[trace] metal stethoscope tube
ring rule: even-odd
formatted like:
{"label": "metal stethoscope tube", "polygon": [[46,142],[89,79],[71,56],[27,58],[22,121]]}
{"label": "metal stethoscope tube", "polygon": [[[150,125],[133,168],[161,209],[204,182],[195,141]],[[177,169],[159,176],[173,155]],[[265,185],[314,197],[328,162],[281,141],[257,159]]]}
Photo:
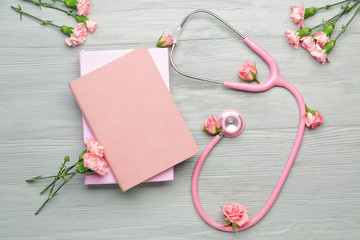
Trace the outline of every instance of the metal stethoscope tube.
{"label": "metal stethoscope tube", "polygon": [[178,68],[176,66],[173,59],[174,52],[177,42],[178,44],[180,34],[185,23],[186,23],[190,16],[197,13],[205,13],[210,15],[218,20],[230,29],[242,39],[242,40],[245,39],[245,36],[228,23],[223,19],[214,13],[210,11],[203,9],[198,9],[193,11],[186,15],[180,24],[176,29],[174,36],[175,39],[170,51],[170,62],[175,71],[184,76],[190,78],[200,81],[222,85],[222,83],[218,81],[213,80],[192,75],[185,73]]}

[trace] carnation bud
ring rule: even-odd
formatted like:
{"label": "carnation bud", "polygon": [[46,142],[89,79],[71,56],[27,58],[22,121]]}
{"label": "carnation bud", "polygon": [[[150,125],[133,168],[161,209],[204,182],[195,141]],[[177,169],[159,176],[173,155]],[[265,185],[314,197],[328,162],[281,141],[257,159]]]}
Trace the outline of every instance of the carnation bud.
{"label": "carnation bud", "polygon": [[336,41],[337,40],[332,40],[328,43],[322,48],[325,52],[327,54],[334,48]]}
{"label": "carnation bud", "polygon": [[326,26],[324,30],[323,30],[327,36],[328,37],[330,37],[333,31],[334,31],[335,21],[332,21],[327,27]]}
{"label": "carnation bud", "polygon": [[61,26],[60,28],[63,33],[65,33],[65,34],[70,36],[73,32],[73,28],[71,27],[65,26]]}
{"label": "carnation bud", "polygon": [[300,39],[301,38],[310,34],[312,30],[311,28],[304,28],[297,31],[297,35]]}
{"label": "carnation bud", "polygon": [[318,8],[314,7],[310,7],[312,8],[307,8],[305,9],[304,18],[305,18],[315,15],[318,10]]}
{"label": "carnation bud", "polygon": [[306,112],[304,116],[305,118],[305,122],[306,126],[313,129],[324,122],[324,119],[321,113],[316,110],[313,110],[309,108],[305,105],[306,109]]}
{"label": "carnation bud", "polygon": [[90,19],[85,16],[83,16],[75,15],[75,20],[76,18],[77,22],[81,22],[86,24],[87,20],[88,22],[89,20]]}
{"label": "carnation bud", "polygon": [[206,120],[202,130],[206,133],[210,135],[214,135],[219,134],[220,130],[220,125],[217,118],[215,116],[211,116],[213,117],[209,118]]}
{"label": "carnation bud", "polygon": [[167,47],[172,45],[174,41],[174,39],[171,34],[166,35],[168,36],[161,35],[161,37],[160,37],[156,46],[159,47]]}
{"label": "carnation bud", "polygon": [[77,8],[78,1],[76,0],[65,0],[64,2],[66,6],[70,7],[71,8]]}

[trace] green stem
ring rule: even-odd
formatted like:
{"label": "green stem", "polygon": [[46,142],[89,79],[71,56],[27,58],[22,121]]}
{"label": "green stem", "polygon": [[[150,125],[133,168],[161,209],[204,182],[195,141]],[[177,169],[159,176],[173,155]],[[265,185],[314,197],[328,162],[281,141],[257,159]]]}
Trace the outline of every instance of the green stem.
{"label": "green stem", "polygon": [[[324,21],[318,25],[315,26],[311,28],[310,27],[311,31],[315,29],[320,27],[321,26],[326,25],[332,22],[334,19],[339,17],[343,14],[345,13],[341,12],[331,18],[325,21]],[[349,0],[345,0],[347,1]]]}
{"label": "green stem", "polygon": [[44,194],[49,188],[53,186],[53,184],[55,184],[57,180],[55,181],[54,179],[47,187],[40,192],[40,195]]}
{"label": "green stem", "polygon": [[48,198],[41,206],[35,213],[35,215],[38,215],[42,209],[50,200],[50,198]]}
{"label": "green stem", "polygon": [[314,27],[310,28],[313,29],[315,29],[321,26],[326,25],[330,23],[331,23],[334,19],[336,23],[340,17],[346,13],[350,12],[352,9],[353,8],[360,3],[360,0],[356,0],[356,3],[349,7],[348,5],[349,4],[351,0],[347,0],[340,3],[348,2],[348,4],[343,7],[343,8],[340,13],[339,13],[331,18]]}
{"label": "green stem", "polygon": [[[30,179],[25,180],[25,181],[30,183],[32,182],[36,182],[34,181],[45,179],[54,178],[57,176],[47,176],[45,177],[39,176],[35,177],[34,177]],[[67,174],[63,175],[65,176],[70,175],[68,172]]]}
{"label": "green stem", "polygon": [[[57,178],[55,177],[62,175],[61,177],[72,174],[74,173],[68,173],[71,169],[75,167],[79,162],[78,160],[78,162],[66,169],[62,174],[58,173],[58,175],[53,177]],[[55,185],[58,179],[59,181],[60,177],[56,179],[54,179],[41,193],[40,191],[40,195],[44,194],[49,188],[55,186]]]}
{"label": "green stem", "polygon": [[328,23],[332,22],[330,21],[335,21],[335,23],[345,14],[349,13],[354,7],[360,3],[360,0],[357,0],[353,5],[349,6],[349,4],[351,1],[352,0],[348,0],[348,2],[343,8],[340,13],[335,16],[330,20],[328,20]]}
{"label": "green stem", "polygon": [[70,11],[60,8],[48,3],[44,3],[39,0],[22,0],[24,1],[31,2],[35,4],[36,5],[41,5],[45,7],[54,9],[65,13],[71,16],[75,17],[76,15]]}
{"label": "green stem", "polygon": [[346,25],[342,27],[342,31],[336,36],[335,41],[347,30],[347,28],[352,21],[355,17],[360,11],[360,7],[359,7],[351,18]]}
{"label": "green stem", "polygon": [[343,8],[336,18],[333,19],[333,21],[337,22],[340,18],[340,16],[341,18],[343,14],[344,15],[348,9],[348,6],[351,0],[348,1],[348,2]]}
{"label": "green stem", "polygon": [[80,160],[74,164],[66,169],[64,172],[66,174],[77,165],[79,165],[77,164],[81,161]]}
{"label": "green stem", "polygon": [[322,23],[316,26],[311,28],[311,29],[315,29],[321,26],[325,25],[330,22],[335,18],[339,16],[341,13],[338,14],[327,20],[322,22]]}
{"label": "green stem", "polygon": [[[55,178],[53,182],[53,184],[49,194],[49,196],[51,195],[53,190],[55,186],[56,181],[60,179],[61,178],[62,178],[73,168],[80,162],[80,160],[71,166],[65,169],[62,167],[59,172],[57,176]],[[64,161],[64,165],[65,167],[65,163]]]}
{"label": "green stem", "polygon": [[329,4],[322,7],[319,7],[318,10],[323,9],[328,9],[332,7],[333,6],[335,6],[346,2],[349,0],[346,0],[332,4]]}
{"label": "green stem", "polygon": [[63,162],[57,175],[54,179],[53,184],[50,190],[49,196],[52,195],[53,190],[55,186],[55,184],[58,180],[59,178],[60,180],[60,174],[62,174],[65,169],[65,165],[66,163],[64,159],[64,162]]}
{"label": "green stem", "polygon": [[20,20],[23,14],[24,15],[25,15],[30,17],[36,20],[41,22],[41,24],[46,25],[50,25],[60,29],[60,26],[57,25],[52,23],[51,21],[43,20],[30,14],[26,12],[22,11],[20,6],[19,4],[19,8],[17,8],[12,6],[10,7],[16,11],[16,12],[20,13]]}
{"label": "green stem", "polygon": [[73,178],[77,173],[75,172],[73,173],[72,173],[70,177],[64,180],[64,181],[52,195],[51,198],[52,198],[57,195],[57,193],[65,184],[71,180],[71,178]]}
{"label": "green stem", "polygon": [[71,176],[69,178],[65,179],[63,183],[57,188],[53,194],[49,195],[47,199],[40,207],[35,213],[35,215],[38,215],[43,208],[52,198],[56,196],[58,191],[68,182],[76,175],[76,171],[75,173],[71,173]]}

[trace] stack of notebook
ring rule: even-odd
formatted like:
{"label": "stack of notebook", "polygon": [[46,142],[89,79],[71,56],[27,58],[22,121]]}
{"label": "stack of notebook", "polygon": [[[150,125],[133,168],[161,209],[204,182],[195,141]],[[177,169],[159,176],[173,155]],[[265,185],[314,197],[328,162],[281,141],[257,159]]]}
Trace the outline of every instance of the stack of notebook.
{"label": "stack of notebook", "polygon": [[80,67],[82,76],[69,84],[77,102],[83,114],[84,137],[94,138],[104,146],[106,159],[110,165],[111,171],[103,177],[95,174],[86,176],[85,184],[101,184],[118,183],[120,188],[124,191],[144,181],[167,181],[173,179],[173,166],[197,153],[198,149],[194,140],[169,92],[168,58],[166,49],[148,49],[143,47],[133,50],[80,52]]}

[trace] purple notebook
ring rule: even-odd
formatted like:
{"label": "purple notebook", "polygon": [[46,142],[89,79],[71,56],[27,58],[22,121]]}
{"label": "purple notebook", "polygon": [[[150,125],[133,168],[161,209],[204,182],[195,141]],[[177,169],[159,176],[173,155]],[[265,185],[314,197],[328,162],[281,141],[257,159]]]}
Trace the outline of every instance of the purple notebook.
{"label": "purple notebook", "polygon": [[[80,51],[79,54],[80,72],[81,76],[82,76],[112,61],[132,51],[132,49],[127,50],[117,50],[95,51]],[[168,53],[168,49],[156,48],[148,49],[163,79],[167,87],[169,88],[169,72]],[[105,176],[101,176],[97,174],[87,175],[85,177],[85,185],[110,184],[118,184],[114,176],[110,170]],[[174,168],[172,167],[167,170],[145,181],[146,182],[152,182],[169,181],[174,180]],[[94,138],[93,134],[90,129],[84,117],[82,117],[83,127],[83,138]]]}

